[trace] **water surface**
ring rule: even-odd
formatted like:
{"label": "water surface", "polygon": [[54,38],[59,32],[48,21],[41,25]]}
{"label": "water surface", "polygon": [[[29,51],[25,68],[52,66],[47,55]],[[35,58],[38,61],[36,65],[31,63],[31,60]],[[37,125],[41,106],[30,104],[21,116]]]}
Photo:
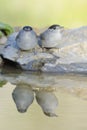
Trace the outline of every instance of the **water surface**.
{"label": "water surface", "polygon": [[[13,130],[30,130],[37,130],[35,129],[42,130],[47,129],[54,130],[52,129],[59,130],[87,130],[87,75],[85,74],[57,74],[57,75],[50,73],[52,74],[33,73],[26,72],[22,72],[17,70],[1,69],[0,72],[0,82],[1,80],[0,87],[1,85],[0,92],[0,130],[8,130],[6,129]],[[57,98],[58,100],[58,107],[55,111],[55,113],[59,116],[57,117],[50,117],[45,115],[42,110],[40,106],[37,103],[35,98],[34,101],[30,107],[28,108],[27,112],[23,113],[18,112],[16,106],[12,97],[12,94],[17,85],[26,85],[33,89],[33,91],[40,90],[44,91],[53,92]]]}

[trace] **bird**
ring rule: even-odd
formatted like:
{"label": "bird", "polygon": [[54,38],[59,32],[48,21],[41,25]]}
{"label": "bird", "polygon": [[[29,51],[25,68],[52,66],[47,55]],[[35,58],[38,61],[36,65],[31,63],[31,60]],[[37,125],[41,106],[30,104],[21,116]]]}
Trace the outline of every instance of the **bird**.
{"label": "bird", "polygon": [[18,36],[17,34],[15,41],[16,39],[16,43],[17,45],[20,49],[25,51],[33,49],[37,46],[38,42],[37,37],[37,35],[31,26],[25,26],[19,31]]}
{"label": "bird", "polygon": [[40,34],[39,38],[40,37],[39,39],[41,40],[39,42],[41,47],[43,48],[50,49],[54,48],[58,48],[58,45],[60,41],[62,38],[62,32],[64,28],[65,27],[56,24],[52,25],[50,27]]}
{"label": "bird", "polygon": [[40,90],[42,91],[38,91],[34,92],[36,93],[36,97],[35,95],[37,103],[39,104],[43,111],[45,115],[49,116],[50,117],[57,117],[57,114],[55,114],[55,109],[57,108],[58,104],[58,100],[54,94],[55,93],[44,91]]}
{"label": "bird", "polygon": [[22,113],[26,112],[29,106],[33,103],[34,99],[34,94],[32,90],[33,89],[28,88],[30,87],[25,85],[20,84],[18,85],[17,85],[15,89],[13,91],[12,96],[17,108],[18,112]]}

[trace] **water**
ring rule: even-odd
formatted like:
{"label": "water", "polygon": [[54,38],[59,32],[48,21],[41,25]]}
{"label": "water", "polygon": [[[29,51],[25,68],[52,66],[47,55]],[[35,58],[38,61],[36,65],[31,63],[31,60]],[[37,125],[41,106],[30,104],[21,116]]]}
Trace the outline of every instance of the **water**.
{"label": "water", "polygon": [[[17,70],[7,69],[5,68],[0,70],[0,79],[1,83],[0,84],[1,88],[0,89],[0,130],[8,130],[6,129],[13,130],[37,130],[54,130],[52,129],[59,130],[87,130],[87,75],[85,74],[61,74],[55,75],[57,74],[51,74],[34,73],[22,72]],[[43,91],[51,93],[55,95],[58,101],[58,107],[55,109],[55,113],[59,116],[57,117],[50,117],[44,114],[41,108],[38,104],[35,98],[33,102],[27,110],[27,112],[23,113],[18,112],[16,105],[12,97],[12,94],[14,90],[17,86],[23,86],[28,87],[34,91],[34,98],[35,96],[35,92],[38,91]],[[51,101],[50,104],[52,103]]]}

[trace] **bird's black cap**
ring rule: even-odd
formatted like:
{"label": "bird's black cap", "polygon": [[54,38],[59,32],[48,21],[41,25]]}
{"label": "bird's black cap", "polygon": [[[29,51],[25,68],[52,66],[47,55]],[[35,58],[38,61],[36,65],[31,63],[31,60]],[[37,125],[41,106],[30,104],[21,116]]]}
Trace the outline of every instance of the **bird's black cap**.
{"label": "bird's black cap", "polygon": [[54,30],[59,27],[60,29],[62,26],[55,24],[53,25],[52,25],[47,29],[54,29]]}
{"label": "bird's black cap", "polygon": [[28,26],[24,26],[23,29],[25,31],[31,31],[32,29],[32,27]]}

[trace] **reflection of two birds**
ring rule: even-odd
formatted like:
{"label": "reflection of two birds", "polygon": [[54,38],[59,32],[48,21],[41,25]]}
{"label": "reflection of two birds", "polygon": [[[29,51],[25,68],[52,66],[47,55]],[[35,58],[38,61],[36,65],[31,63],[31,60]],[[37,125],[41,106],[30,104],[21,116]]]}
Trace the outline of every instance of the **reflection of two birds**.
{"label": "reflection of two birds", "polygon": [[44,90],[39,90],[41,91],[37,90],[33,91],[32,88],[28,87],[30,86],[22,85],[18,85],[13,91],[12,96],[15,103],[18,111],[22,113],[26,112],[29,106],[33,103],[34,99],[34,94],[35,92],[35,97],[38,104],[39,104],[43,111],[45,115],[50,116],[50,117],[57,116],[55,113],[55,111],[58,105],[58,101],[54,93],[53,92],[49,92]]}

